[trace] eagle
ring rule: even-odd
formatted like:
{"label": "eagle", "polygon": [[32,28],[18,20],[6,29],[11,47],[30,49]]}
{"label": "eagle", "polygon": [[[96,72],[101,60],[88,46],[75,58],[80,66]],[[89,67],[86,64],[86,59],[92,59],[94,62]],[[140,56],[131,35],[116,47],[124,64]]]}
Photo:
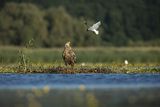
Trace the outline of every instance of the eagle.
{"label": "eagle", "polygon": [[65,45],[62,56],[66,66],[69,65],[71,65],[72,69],[73,68],[76,61],[76,56],[73,50],[70,45],[70,42],[67,42]]}

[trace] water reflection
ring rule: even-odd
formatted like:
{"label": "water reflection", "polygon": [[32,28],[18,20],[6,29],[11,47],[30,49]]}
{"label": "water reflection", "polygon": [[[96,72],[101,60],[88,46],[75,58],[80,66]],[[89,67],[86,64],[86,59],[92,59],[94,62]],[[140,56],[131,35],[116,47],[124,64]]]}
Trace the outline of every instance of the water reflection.
{"label": "water reflection", "polygon": [[117,107],[115,106],[124,107],[136,106],[147,107],[159,106],[160,104],[160,74],[106,74],[72,74],[68,75],[64,74],[35,74],[4,74],[0,76],[0,105],[3,107],[61,107]]}
{"label": "water reflection", "polygon": [[159,93],[160,88],[150,88],[130,89],[99,89],[91,90],[87,89],[82,91],[78,89],[60,89],[62,90],[57,89],[53,89],[51,88],[49,92],[46,93],[42,88],[40,89],[38,88],[33,90],[27,89],[15,89],[9,90],[11,89],[1,89],[0,92],[0,103],[2,107],[54,107],[103,107],[112,107],[116,106],[123,107],[128,107],[133,105],[135,106],[148,107],[152,107],[154,104],[154,107],[160,104],[159,100],[160,98],[160,91]]}

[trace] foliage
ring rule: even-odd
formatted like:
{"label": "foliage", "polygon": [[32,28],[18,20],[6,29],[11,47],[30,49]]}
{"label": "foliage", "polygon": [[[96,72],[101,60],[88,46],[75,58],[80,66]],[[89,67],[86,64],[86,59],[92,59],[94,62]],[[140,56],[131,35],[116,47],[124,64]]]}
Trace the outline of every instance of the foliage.
{"label": "foliage", "polygon": [[32,39],[27,42],[29,43],[27,43],[25,48],[20,50],[19,51],[19,57],[18,55],[19,59],[18,61],[19,67],[18,65],[19,70],[27,71],[28,69],[30,71],[32,67],[31,60],[26,54],[26,49],[33,48],[34,44],[34,40]]}
{"label": "foliage", "polygon": [[[69,0],[21,0],[10,0],[6,1],[2,0],[1,3],[2,7],[0,9],[0,45],[14,45],[23,46],[26,42],[32,38],[34,38],[36,47],[55,47],[63,46],[67,41],[71,41],[74,46],[105,46],[109,45],[120,46],[127,46],[125,45],[134,46],[140,46],[138,45],[146,46],[150,45],[155,46],[160,46],[160,19],[160,0],[98,0],[75,0],[77,1]],[[88,19],[89,25],[99,20],[103,23],[100,30],[101,33],[100,36],[96,36],[90,32],[86,32],[86,28],[84,24],[84,18]]]}
{"label": "foliage", "polygon": [[0,31],[0,35],[2,39],[0,40],[0,44],[5,45],[9,45],[7,44],[22,46],[28,41],[32,38],[35,40],[35,45],[39,47],[42,46],[46,47],[57,46],[62,46],[64,43],[68,41],[72,41],[75,46],[80,46],[84,45],[87,46],[91,44],[92,42],[92,45],[98,45],[100,40],[98,40],[91,35],[91,33],[86,32],[85,26],[78,20],[71,17],[66,11],[63,7],[55,8],[50,8],[44,12],[34,5],[30,4],[26,4],[22,3],[23,4],[8,3],[2,10],[0,14],[0,25],[1,23]]}
{"label": "foliage", "polygon": [[26,42],[33,38],[34,40],[35,38],[35,44],[38,46],[42,46],[43,44],[43,43],[47,37],[47,34],[46,23],[43,19],[43,12],[40,11],[35,5],[29,4],[22,4],[8,3],[10,4],[6,4],[4,8],[2,9],[0,17],[0,34],[1,38],[0,43],[6,45],[6,44],[19,45],[25,45]]}

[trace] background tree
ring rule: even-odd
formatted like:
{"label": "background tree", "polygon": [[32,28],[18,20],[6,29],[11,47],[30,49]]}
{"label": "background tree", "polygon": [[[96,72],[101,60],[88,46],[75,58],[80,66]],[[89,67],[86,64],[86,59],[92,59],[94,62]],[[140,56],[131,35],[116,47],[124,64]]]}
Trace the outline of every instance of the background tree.
{"label": "background tree", "polygon": [[40,10],[35,6],[31,4],[27,4],[21,3],[23,4],[8,3],[10,4],[6,4],[4,8],[2,10],[0,14],[0,35],[2,39],[0,40],[1,44],[6,44],[19,45],[23,45],[28,41],[32,39],[34,39],[37,46],[43,46],[43,43],[46,41],[47,37],[47,33],[48,33],[46,28],[47,24],[46,23],[44,19],[43,21],[43,16],[44,16],[43,12]]}
{"label": "background tree", "polygon": [[[62,46],[63,42],[69,40],[74,41],[74,45],[79,46],[86,46],[99,45],[106,46],[110,45],[115,46],[140,45],[156,45],[160,46],[160,13],[160,0],[91,0],[55,0],[5,0],[1,0],[3,6],[0,9],[0,36],[3,38],[0,40],[1,44],[21,45],[24,41],[22,35],[29,35],[36,39],[43,38],[36,41],[40,43],[35,43],[39,46],[43,46],[47,47],[52,46]],[[85,31],[82,18],[86,18],[93,23],[97,22],[98,20],[102,21],[101,33],[101,37],[94,36],[90,33]],[[25,18],[19,17],[23,14]],[[25,7],[21,11],[20,7]],[[23,22],[27,19],[27,24]],[[19,43],[12,42],[15,41],[19,41]],[[9,3],[13,1],[15,3]],[[14,9],[6,9],[8,8],[12,8]],[[22,31],[25,32],[27,33],[22,33]],[[17,7],[15,9],[12,7]],[[91,35],[93,36],[86,36]],[[63,38],[63,40],[60,39]]]}

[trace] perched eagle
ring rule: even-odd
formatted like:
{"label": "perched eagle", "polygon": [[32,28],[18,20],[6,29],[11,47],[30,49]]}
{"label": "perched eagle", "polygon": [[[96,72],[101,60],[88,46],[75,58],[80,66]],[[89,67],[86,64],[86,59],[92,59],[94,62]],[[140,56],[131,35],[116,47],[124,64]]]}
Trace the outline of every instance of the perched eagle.
{"label": "perched eagle", "polygon": [[64,50],[62,56],[66,66],[69,65],[71,65],[72,69],[73,68],[76,61],[76,56],[73,50],[70,45],[70,42],[67,42],[65,45]]}

